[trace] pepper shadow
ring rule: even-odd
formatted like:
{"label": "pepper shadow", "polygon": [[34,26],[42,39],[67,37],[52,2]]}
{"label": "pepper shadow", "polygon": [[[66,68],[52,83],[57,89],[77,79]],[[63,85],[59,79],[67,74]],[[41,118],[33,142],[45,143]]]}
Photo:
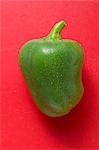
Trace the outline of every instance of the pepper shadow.
{"label": "pepper shadow", "polygon": [[[57,141],[61,147],[78,148],[82,145],[83,140],[86,133],[87,131],[88,133],[90,132],[89,123],[90,120],[88,119],[91,119],[92,105],[90,108],[89,105],[92,100],[94,94],[94,90],[91,89],[94,88],[90,79],[88,75],[88,70],[87,70],[84,65],[83,72],[83,78],[84,90],[84,94],[79,104],[67,115],[62,117],[56,118],[47,117],[47,116],[39,114],[41,115],[40,119],[42,119],[42,121],[45,127],[48,131],[52,137],[52,138],[55,137],[55,142],[57,139]],[[89,98],[90,96],[90,100]]]}

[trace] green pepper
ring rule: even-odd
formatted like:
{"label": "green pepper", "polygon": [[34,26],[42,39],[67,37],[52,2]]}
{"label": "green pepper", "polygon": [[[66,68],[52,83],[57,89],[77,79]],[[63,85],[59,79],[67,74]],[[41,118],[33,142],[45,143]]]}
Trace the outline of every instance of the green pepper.
{"label": "green pepper", "polygon": [[36,104],[41,111],[42,112],[48,116],[53,117],[57,117],[62,116],[69,113],[79,102],[83,94],[84,88],[83,89],[82,76],[82,69],[84,58],[84,54],[82,46],[77,42],[73,40],[69,39],[62,39],[60,33],[61,31],[65,26],[66,25],[64,21],[57,22],[49,34],[45,37],[39,39],[35,39],[27,42],[27,43],[23,45],[19,54],[19,63],[23,74],[27,84],[30,92]]}

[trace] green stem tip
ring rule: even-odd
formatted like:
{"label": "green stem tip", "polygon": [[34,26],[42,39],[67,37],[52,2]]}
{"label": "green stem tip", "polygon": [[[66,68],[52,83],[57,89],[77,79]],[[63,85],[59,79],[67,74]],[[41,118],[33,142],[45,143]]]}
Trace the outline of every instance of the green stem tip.
{"label": "green stem tip", "polygon": [[61,34],[60,34],[62,30],[67,24],[66,24],[63,20],[59,22],[54,25],[54,26],[47,37],[48,39],[53,40],[60,40],[61,38]]}

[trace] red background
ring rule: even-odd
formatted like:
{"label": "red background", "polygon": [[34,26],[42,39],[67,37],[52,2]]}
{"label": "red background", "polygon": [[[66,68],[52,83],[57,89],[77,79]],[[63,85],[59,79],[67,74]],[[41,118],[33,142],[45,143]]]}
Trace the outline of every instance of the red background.
{"label": "red background", "polygon": [[[60,149],[77,148],[88,148],[99,149],[99,65],[99,56],[98,43],[96,35],[97,34],[98,10],[97,6],[99,3],[94,1],[92,2],[83,2],[59,1],[51,2],[53,1],[45,2],[21,1],[3,2],[2,0],[1,14],[2,18],[1,26],[2,24],[2,36],[1,51],[0,49],[2,55],[1,64],[2,81],[1,90],[2,97],[1,101],[2,111],[1,118],[2,116],[2,122],[1,127],[2,131],[2,148],[8,148],[12,149],[17,148],[30,149],[46,148],[52,149],[56,148]],[[34,38],[38,38],[47,34],[55,22],[59,21],[59,20],[63,19],[67,21],[68,27],[63,30],[62,34],[64,38],[72,38],[81,42],[85,50],[85,61],[83,69],[83,80],[85,91],[82,99],[78,106],[68,115],[60,118],[49,118],[41,113],[37,108],[32,100],[20,70],[18,63],[18,53],[20,48],[26,41]]]}

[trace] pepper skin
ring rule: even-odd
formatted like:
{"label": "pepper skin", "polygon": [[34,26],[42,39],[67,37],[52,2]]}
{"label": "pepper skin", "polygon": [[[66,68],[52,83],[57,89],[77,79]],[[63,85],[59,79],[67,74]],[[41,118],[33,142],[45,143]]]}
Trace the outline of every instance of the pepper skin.
{"label": "pepper skin", "polygon": [[61,21],[56,24],[48,35],[47,37],[39,38],[41,39],[36,39],[29,41],[25,44],[23,46],[20,51],[19,56],[19,63],[23,74],[27,84],[30,92],[36,104],[41,111],[42,112],[48,116],[53,117],[59,117],[69,113],[79,102],[83,94],[84,88],[83,89],[82,76],[82,68],[84,60],[84,52],[82,46],[77,42],[73,40],[69,39],[62,39],[60,33],[61,31],[64,27],[66,25],[64,21]]}

